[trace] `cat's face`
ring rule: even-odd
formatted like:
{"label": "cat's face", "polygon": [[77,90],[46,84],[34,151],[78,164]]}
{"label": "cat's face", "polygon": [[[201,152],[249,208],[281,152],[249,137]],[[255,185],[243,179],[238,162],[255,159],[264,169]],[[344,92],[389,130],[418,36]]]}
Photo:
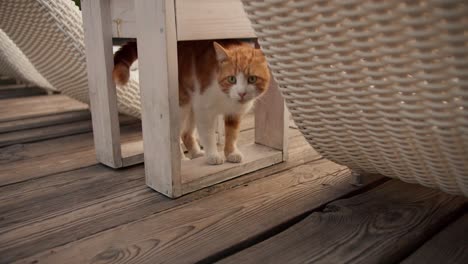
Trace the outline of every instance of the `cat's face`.
{"label": "cat's face", "polygon": [[214,41],[214,43],[216,54],[219,65],[219,69],[217,79],[221,90],[231,99],[241,104],[247,103],[255,99],[264,93],[268,89],[270,80],[270,75],[264,55],[260,50],[248,45],[244,45],[224,48]]}

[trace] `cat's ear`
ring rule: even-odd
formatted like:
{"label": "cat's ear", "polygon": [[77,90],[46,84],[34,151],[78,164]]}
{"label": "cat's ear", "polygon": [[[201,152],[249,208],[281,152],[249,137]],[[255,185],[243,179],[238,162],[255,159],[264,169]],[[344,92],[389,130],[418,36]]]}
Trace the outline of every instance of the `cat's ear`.
{"label": "cat's ear", "polygon": [[217,59],[219,62],[227,60],[229,56],[227,51],[218,43],[217,42],[213,42],[213,44],[216,54]]}

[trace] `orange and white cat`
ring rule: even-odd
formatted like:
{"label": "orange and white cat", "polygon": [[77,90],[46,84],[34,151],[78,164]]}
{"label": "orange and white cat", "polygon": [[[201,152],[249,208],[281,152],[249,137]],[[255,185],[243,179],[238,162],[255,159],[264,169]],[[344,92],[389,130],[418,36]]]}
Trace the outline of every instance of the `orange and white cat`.
{"label": "orange and white cat", "polygon": [[[252,106],[255,100],[269,88],[270,75],[264,55],[260,50],[255,48],[250,44],[234,40],[223,40],[218,42],[208,41],[190,41],[178,43],[179,100],[179,104],[181,112],[181,138],[191,158],[198,157],[203,155],[195,135],[195,129],[197,129],[200,141],[204,148],[207,164],[221,164],[225,161],[237,163],[242,161],[243,157],[236,144],[239,132],[239,127],[242,117]],[[130,42],[123,46],[114,56],[113,80],[118,84],[125,84],[129,78],[129,67],[137,58],[136,42]],[[225,123],[225,138],[224,155],[217,150],[215,128],[218,115],[223,115]],[[183,151],[181,157],[185,157]]]}

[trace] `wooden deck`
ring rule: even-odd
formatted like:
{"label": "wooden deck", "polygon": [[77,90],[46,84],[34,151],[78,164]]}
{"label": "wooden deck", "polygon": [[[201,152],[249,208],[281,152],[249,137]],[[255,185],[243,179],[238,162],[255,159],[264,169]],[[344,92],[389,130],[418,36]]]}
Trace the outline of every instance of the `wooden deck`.
{"label": "wooden deck", "polygon": [[[60,95],[38,95],[34,89],[28,98],[22,91],[21,98],[6,95],[0,102],[0,258],[1,263],[299,263],[468,263],[468,199],[375,175],[366,176],[361,186],[353,186],[349,169],[324,159],[306,143],[297,129],[290,128],[289,161],[171,200],[145,187],[143,164],[115,171],[97,163],[94,155],[90,116],[87,107]],[[122,140],[127,143],[141,139],[141,128],[138,120],[122,116]],[[253,139],[253,121],[248,119],[243,124],[242,141]]]}

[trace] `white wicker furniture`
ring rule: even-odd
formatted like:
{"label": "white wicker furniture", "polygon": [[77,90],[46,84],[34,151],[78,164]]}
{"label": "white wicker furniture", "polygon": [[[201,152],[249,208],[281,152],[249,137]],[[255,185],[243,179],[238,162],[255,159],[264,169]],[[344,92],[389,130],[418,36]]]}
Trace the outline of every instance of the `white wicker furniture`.
{"label": "white wicker furniture", "polygon": [[244,6],[277,82],[297,125],[313,147],[327,158],[359,172],[380,173],[387,176],[440,189],[448,193],[468,195],[468,2],[463,0],[362,1],[356,0],[269,0],[257,1],[243,0]]}
{"label": "white wicker furniture", "polygon": [[27,58],[21,51],[5,33],[0,29],[0,74],[27,83],[33,84],[38,86],[44,88],[51,90],[55,90],[49,82],[38,72]]}
{"label": "white wicker furniture", "polygon": [[[86,65],[83,27],[81,13],[78,8],[71,0],[2,0],[0,6],[0,27],[26,57],[37,71],[53,87],[64,94],[84,103],[89,103],[88,92],[88,84],[86,72]],[[127,86],[118,87],[117,94],[119,111],[136,117],[140,117],[140,108],[139,87],[137,82],[133,80]]]}

